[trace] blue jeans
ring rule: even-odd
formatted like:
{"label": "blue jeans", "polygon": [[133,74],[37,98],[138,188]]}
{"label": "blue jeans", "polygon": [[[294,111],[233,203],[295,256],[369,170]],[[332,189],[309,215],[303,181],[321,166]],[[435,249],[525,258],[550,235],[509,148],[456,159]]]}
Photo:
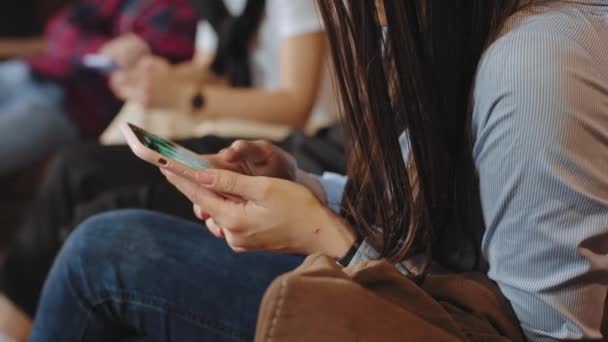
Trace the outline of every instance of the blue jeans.
{"label": "blue jeans", "polygon": [[63,108],[63,89],[51,82],[41,82],[33,79],[29,68],[24,62],[16,61],[0,62],[0,175],[16,172],[34,162],[44,158],[67,144],[78,140],[79,134],[77,128],[72,124]]}
{"label": "blue jeans", "polygon": [[129,210],[100,215],[82,224],[68,240],[56,260],[45,286],[30,341],[108,341],[131,340],[162,341],[253,341],[259,306],[265,290],[276,277],[297,267],[304,259],[300,256],[265,253],[237,254],[230,250],[225,241],[216,239],[200,224],[146,211]]}

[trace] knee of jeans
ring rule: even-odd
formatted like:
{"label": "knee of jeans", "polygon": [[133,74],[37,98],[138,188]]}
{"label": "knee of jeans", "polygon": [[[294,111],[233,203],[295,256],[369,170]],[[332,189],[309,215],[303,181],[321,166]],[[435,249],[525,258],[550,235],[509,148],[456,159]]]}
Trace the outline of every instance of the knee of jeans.
{"label": "knee of jeans", "polygon": [[156,216],[152,213],[141,210],[123,210],[95,216],[82,223],[67,240],[57,260],[56,267],[63,268],[70,275],[71,281],[77,280],[84,282],[81,284],[87,290],[99,290],[105,284],[115,284],[119,280],[114,277],[123,277],[136,276],[136,271],[131,275],[129,270],[142,264],[141,260],[149,257],[149,252],[155,244],[150,238],[151,234],[146,223],[148,218],[153,220]]}
{"label": "knee of jeans", "polygon": [[94,255],[94,257],[106,254],[111,254],[115,256],[122,252],[128,251],[134,248],[141,248],[147,241],[146,236],[150,235],[149,223],[158,219],[158,214],[149,211],[136,209],[129,209],[109,212],[94,216],[86,220],[76,228],[66,243],[65,249],[71,254],[75,254],[78,256]]}

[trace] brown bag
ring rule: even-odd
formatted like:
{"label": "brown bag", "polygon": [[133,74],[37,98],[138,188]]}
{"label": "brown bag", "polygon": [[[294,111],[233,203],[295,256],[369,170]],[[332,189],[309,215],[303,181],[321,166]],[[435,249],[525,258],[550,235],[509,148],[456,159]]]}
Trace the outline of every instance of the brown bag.
{"label": "brown bag", "polygon": [[266,292],[260,310],[256,338],[256,342],[343,341],[513,341],[525,340],[510,306],[493,283],[482,275],[475,274],[439,276],[430,276],[422,288],[405,278],[390,264],[379,261],[364,263],[344,270],[329,258],[322,256],[311,256],[300,268],[276,279]]}
{"label": "brown bag", "polygon": [[602,325],[602,333],[604,337],[608,339],[608,295],[606,298],[605,304],[605,308],[603,316]]}

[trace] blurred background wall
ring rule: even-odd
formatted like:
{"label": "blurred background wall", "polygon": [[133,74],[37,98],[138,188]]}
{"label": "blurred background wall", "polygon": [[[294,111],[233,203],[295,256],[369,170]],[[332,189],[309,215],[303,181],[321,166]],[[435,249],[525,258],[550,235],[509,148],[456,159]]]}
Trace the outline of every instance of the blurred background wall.
{"label": "blurred background wall", "polygon": [[2,0],[0,3],[0,37],[7,38],[29,37],[41,35],[45,23],[51,15],[61,8],[74,1],[72,0]]}

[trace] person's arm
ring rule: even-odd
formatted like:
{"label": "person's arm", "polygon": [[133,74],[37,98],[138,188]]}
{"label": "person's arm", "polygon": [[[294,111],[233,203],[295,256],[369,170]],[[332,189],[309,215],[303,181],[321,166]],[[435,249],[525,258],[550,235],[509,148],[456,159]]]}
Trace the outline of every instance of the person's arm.
{"label": "person's arm", "polygon": [[230,171],[217,169],[197,172],[193,178],[185,178],[165,170],[161,170],[168,180],[198,208],[204,210],[206,220],[212,233],[220,238],[224,238],[230,247],[237,252],[256,251],[272,251],[308,255],[321,253],[337,259],[342,258],[356,241],[356,235],[350,225],[322,204],[307,188],[293,182],[281,179],[255,176],[247,176]]}
{"label": "person's arm", "polygon": [[212,86],[204,87],[203,91],[206,101],[206,105],[200,114],[212,117],[225,118],[246,119],[286,125],[298,128],[304,127],[315,103],[323,71],[326,49],[325,33],[318,32],[293,37],[285,40],[281,49],[281,66],[281,80],[279,88],[275,90],[253,89],[241,89],[219,86]]}
{"label": "person's arm", "polygon": [[[127,73],[115,73],[112,82],[114,90],[125,100],[136,102],[146,107],[199,115],[202,120],[209,118],[245,119],[278,124],[299,128],[305,127],[316,101],[325,66],[326,38],[313,4],[310,0],[291,0],[276,4],[279,11],[274,14],[279,22],[280,52],[280,62],[274,66],[281,77],[276,89],[239,89],[228,87],[225,82],[185,65],[169,70],[162,68],[156,70],[147,62]],[[213,60],[217,46],[217,38],[209,24],[202,22],[198,28],[197,43],[198,53],[194,60],[194,65],[209,66]],[[192,101],[194,96],[202,92],[205,97],[205,105],[198,113],[193,113]]]}
{"label": "person's arm", "polygon": [[[487,228],[481,249],[490,266],[489,275],[499,286],[512,305],[529,340],[589,339],[598,338],[607,290],[605,281],[608,277],[606,258],[608,242],[608,129],[606,97],[607,85],[597,60],[568,35],[543,31],[530,33],[519,29],[493,45],[480,65],[474,98],[475,105],[473,120],[476,139],[474,151],[478,169],[482,207]],[[594,36],[584,38],[594,42]]]}
{"label": "person's arm", "polygon": [[210,66],[214,59],[214,54],[209,52],[201,51],[197,51],[194,57],[193,62],[197,67],[202,68],[206,70],[209,69]]}
{"label": "person's arm", "polygon": [[[92,53],[103,53],[106,48],[117,40],[133,34],[143,41],[152,52],[164,57],[173,62],[183,61],[191,58],[194,51],[194,40],[197,19],[189,5],[181,0],[170,5],[163,2],[152,2],[140,11],[133,20],[138,24],[133,24],[133,32],[121,31],[117,26],[122,16],[128,16],[121,0],[83,0],[60,13],[49,22],[45,35],[46,54],[68,61],[80,60],[84,55]],[[72,44],[69,49],[65,47],[68,43]],[[162,17],[168,20],[157,20]],[[123,32],[117,34],[112,32]]]}
{"label": "person's arm", "polygon": [[225,85],[226,81],[222,78],[217,77],[209,72],[209,67],[213,60],[213,54],[200,52],[197,52],[192,60],[184,62],[174,65],[173,71],[178,79],[188,80],[185,82],[192,82],[197,83],[204,79],[204,83],[208,85]]}
{"label": "person's arm", "polygon": [[227,168],[233,171],[252,176],[260,176],[284,179],[295,182],[307,188],[316,196],[319,201],[333,210],[336,214],[340,214],[340,206],[347,180],[346,176],[327,172],[320,176],[309,173],[299,168],[294,157],[279,147],[266,141],[252,141],[238,140],[216,154],[202,156],[221,168]]}
{"label": "person's arm", "polygon": [[[318,87],[321,80],[326,46],[325,33],[309,33],[285,39],[282,49],[281,84],[277,90],[231,88],[209,74],[205,75],[200,68],[210,61],[207,55],[204,60],[195,59],[194,63],[181,65],[177,67],[168,69],[165,62],[159,63],[158,58],[142,58],[133,70],[126,72],[116,72],[112,77],[112,83],[115,93],[125,100],[133,101],[149,108],[160,108],[198,115],[203,119],[207,117],[255,120],[270,123],[280,124],[302,129],[308,119],[317,97]],[[195,94],[202,91],[205,98],[205,105],[200,112],[193,113],[192,99]]]}

